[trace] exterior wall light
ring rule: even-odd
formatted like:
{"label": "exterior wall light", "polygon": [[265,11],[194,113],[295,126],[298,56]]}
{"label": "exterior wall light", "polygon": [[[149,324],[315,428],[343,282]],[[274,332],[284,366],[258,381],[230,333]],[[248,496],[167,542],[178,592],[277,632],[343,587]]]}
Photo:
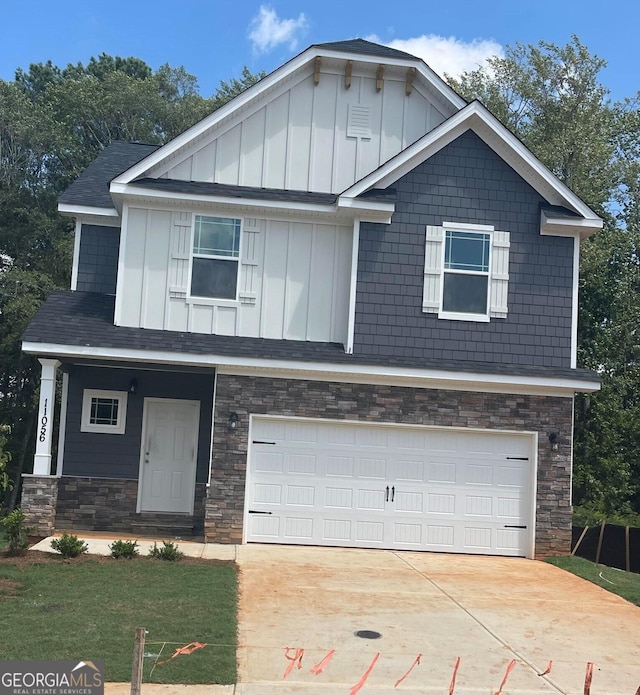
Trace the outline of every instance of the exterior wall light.
{"label": "exterior wall light", "polygon": [[236,430],[238,427],[240,421],[239,418],[238,414],[235,412],[231,412],[229,416],[228,425],[228,429],[231,430]]}
{"label": "exterior wall light", "polygon": [[548,436],[549,441],[550,445],[552,451],[557,451],[559,446],[558,439],[558,434],[555,432],[551,432]]}
{"label": "exterior wall light", "polygon": [[134,378],[129,382],[128,389],[128,393],[132,394],[136,394],[138,390],[138,382],[136,378]]}

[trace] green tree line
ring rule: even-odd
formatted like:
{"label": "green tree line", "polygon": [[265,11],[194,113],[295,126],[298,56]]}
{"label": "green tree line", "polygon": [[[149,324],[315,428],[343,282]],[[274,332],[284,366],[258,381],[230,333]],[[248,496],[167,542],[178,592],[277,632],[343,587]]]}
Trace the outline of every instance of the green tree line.
{"label": "green tree line", "polygon": [[[604,229],[582,245],[579,322],[579,365],[597,371],[602,379],[601,392],[577,397],[574,439],[574,501],[607,516],[640,511],[640,326],[640,93],[614,103],[601,79],[605,63],[574,37],[565,47],[547,43],[508,46],[503,57],[490,58],[486,66],[447,81],[467,100],[479,99],[559,177],[605,220]],[[28,71],[17,69],[14,81],[0,81],[0,354],[2,361],[0,392],[0,424],[7,425],[5,468],[15,490],[6,494],[5,506],[13,507],[20,473],[28,470],[33,447],[39,370],[33,358],[20,353],[20,335],[50,290],[69,286],[72,238],[70,221],[56,214],[56,198],[111,140],[125,140],[163,144],[261,78],[245,69],[240,77],[223,83],[211,98],[201,97],[196,78],[183,69],[165,65],[154,71],[141,59],[103,56],[60,69],[50,62],[31,65]]]}

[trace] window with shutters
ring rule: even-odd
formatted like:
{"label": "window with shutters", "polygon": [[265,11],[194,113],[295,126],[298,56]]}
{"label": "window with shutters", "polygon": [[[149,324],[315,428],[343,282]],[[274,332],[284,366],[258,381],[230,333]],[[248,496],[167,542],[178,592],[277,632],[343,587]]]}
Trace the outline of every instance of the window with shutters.
{"label": "window with shutters", "polygon": [[492,226],[444,222],[441,227],[427,226],[426,233],[425,270],[423,302],[423,312],[437,313],[439,318],[448,319],[487,322],[494,318],[506,318],[507,310],[509,248],[509,233],[495,230]]}
{"label": "window with shutters", "polygon": [[241,219],[196,215],[194,219],[194,229],[192,250],[190,296],[197,297],[237,300],[241,227]]}

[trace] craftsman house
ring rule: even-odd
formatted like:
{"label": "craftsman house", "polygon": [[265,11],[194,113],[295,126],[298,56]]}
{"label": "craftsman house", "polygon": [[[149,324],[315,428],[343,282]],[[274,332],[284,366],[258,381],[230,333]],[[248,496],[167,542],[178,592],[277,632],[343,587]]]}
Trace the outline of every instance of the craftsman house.
{"label": "craftsman house", "polygon": [[[567,552],[570,541],[573,398],[575,393],[598,390],[597,376],[576,366],[579,242],[601,227],[601,220],[479,102],[467,104],[419,58],[359,39],[313,46],[163,147],[116,142],[106,149],[60,198],[59,212],[76,220],[71,289],[50,295],[24,335],[23,349],[43,364],[34,472],[23,479],[23,509],[41,530],[86,529],[185,537],[192,535],[223,543],[261,542],[533,556]],[[62,376],[57,458],[52,460],[55,383]]]}

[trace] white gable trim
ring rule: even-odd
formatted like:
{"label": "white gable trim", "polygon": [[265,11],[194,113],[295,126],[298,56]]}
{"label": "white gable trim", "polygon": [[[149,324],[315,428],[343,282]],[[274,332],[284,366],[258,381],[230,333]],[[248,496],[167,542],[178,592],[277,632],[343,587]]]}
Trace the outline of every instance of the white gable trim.
{"label": "white gable trim", "polygon": [[[575,218],[556,216],[555,217],[551,211],[541,210],[541,234],[550,236],[577,237],[581,240],[586,238],[594,232],[594,227],[597,223],[593,221],[577,217]],[[600,218],[598,229],[602,228],[603,222]]]}
{"label": "white gable trim", "polygon": [[433,388],[490,392],[533,394],[572,397],[575,392],[592,392],[601,389],[598,381],[587,381],[565,377],[538,377],[496,374],[455,372],[433,369],[416,369],[403,367],[350,364],[320,363],[218,355],[198,355],[164,351],[36,343],[25,341],[21,344],[24,352],[45,357],[86,358],[119,361],[214,367],[222,373],[232,374],[249,373],[255,376],[275,376],[322,381],[342,381],[348,383],[366,383],[408,386],[418,388]]}
{"label": "white gable trim", "polygon": [[203,137],[218,124],[230,117],[243,118],[247,109],[252,102],[277,87],[278,83],[292,77],[296,72],[313,64],[316,57],[374,64],[380,64],[416,68],[417,72],[451,109],[460,109],[467,103],[453,90],[430,68],[419,58],[405,59],[323,49],[321,46],[313,46],[295,57],[198,123],[115,178],[112,183],[128,183],[177,153],[177,152]]}
{"label": "white gable trim", "polygon": [[551,204],[567,207],[583,217],[583,227],[586,235],[602,228],[602,220],[543,164],[505,127],[479,102],[474,101],[373,172],[343,192],[342,197],[355,197],[372,188],[384,188],[390,185],[438,152],[468,130],[472,130]]}

